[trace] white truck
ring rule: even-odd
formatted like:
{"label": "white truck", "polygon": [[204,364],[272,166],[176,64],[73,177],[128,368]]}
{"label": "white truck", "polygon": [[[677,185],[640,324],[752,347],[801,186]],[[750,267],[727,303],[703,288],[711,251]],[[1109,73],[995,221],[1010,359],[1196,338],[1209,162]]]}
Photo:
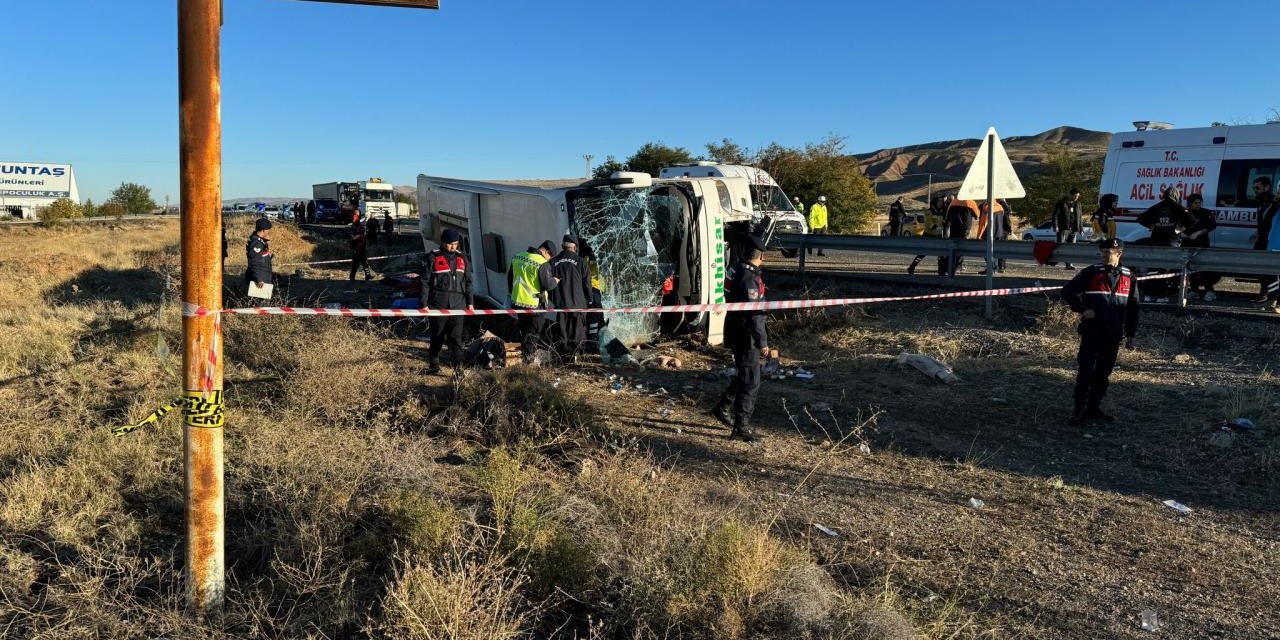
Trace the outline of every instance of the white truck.
{"label": "white truck", "polygon": [[[796,211],[790,199],[768,172],[760,168],[744,165],[723,164],[709,161],[699,161],[692,164],[667,167],[660,170],[659,178],[727,177],[744,178],[749,182],[754,221],[758,223],[763,217],[772,220],[772,233],[807,234],[809,229],[805,213]],[[784,250],[784,255],[792,258],[795,250]]]}
{"label": "white truck", "polygon": [[394,201],[394,187],[378,178],[372,178],[367,181],[362,181],[358,183],[361,196],[358,207],[361,219],[366,220],[372,219],[381,220],[386,213],[394,217],[396,213],[396,205]]}
{"label": "white truck", "polygon": [[[504,308],[509,302],[508,274],[512,257],[549,239],[558,246],[564,233],[573,232],[580,239],[580,252],[597,263],[603,307],[723,303],[726,266],[736,258],[752,228],[751,190],[746,178],[704,177],[654,179],[646,173],[619,172],[606,179],[592,180],[575,187],[552,189],[419,175],[417,193],[424,246],[430,251],[445,228],[462,233],[461,251],[471,259],[474,294],[491,305]],[[690,326],[704,328],[710,345],[722,342],[723,312],[663,315],[619,314],[609,319],[611,334],[630,346],[649,340],[660,330],[671,331]]]}
{"label": "white truck", "polygon": [[361,218],[367,220],[371,214],[379,220],[385,212],[395,216],[394,187],[378,178],[372,178],[366,181],[321,183],[313,185],[313,198],[317,204],[317,221],[324,222],[350,223],[354,213],[358,211]]}
{"label": "white truck", "polygon": [[[1202,194],[1205,207],[1216,211],[1218,227],[1211,235],[1211,246],[1222,248],[1252,248],[1257,226],[1256,211],[1257,203],[1250,188],[1254,179],[1266,176],[1274,186],[1280,183],[1280,124],[1175,129],[1140,126],[1139,130],[1115,133],[1109,143],[1099,193],[1117,193],[1122,214],[1117,217],[1117,235],[1128,242],[1148,237],[1151,232],[1136,222],[1138,214],[1157,202],[1163,188],[1177,186],[1185,197],[1193,193]],[[1091,212],[1093,203],[1085,203],[1085,213]]]}

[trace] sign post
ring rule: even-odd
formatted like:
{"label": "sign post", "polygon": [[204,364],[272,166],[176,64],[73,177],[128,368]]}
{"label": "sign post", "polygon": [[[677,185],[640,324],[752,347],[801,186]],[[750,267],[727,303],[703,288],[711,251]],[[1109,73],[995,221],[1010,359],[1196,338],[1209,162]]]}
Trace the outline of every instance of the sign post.
{"label": "sign post", "polygon": [[[186,600],[189,611],[199,616],[218,613],[222,608],[225,586],[224,526],[225,522],[222,381],[223,373],[220,314],[194,313],[194,309],[222,310],[221,213],[220,29],[222,20],[222,0],[178,0],[178,21],[180,204],[183,321],[183,389],[186,546],[185,553]],[[438,0],[319,0],[330,2],[438,9]]]}
{"label": "sign post", "polygon": [[[1025,191],[1002,145],[994,127],[990,127],[960,188],[959,197],[963,200],[987,200],[987,214],[986,289],[992,289],[995,269],[994,248],[994,233],[996,222],[994,208],[996,199],[1025,197]],[[987,295],[985,306],[986,317],[991,317],[993,312],[992,298]]]}

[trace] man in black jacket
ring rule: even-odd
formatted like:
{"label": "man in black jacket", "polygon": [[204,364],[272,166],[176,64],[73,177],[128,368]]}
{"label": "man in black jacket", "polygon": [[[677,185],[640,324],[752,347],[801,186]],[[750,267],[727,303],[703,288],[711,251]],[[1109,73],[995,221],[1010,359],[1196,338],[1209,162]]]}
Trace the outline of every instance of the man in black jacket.
{"label": "man in black jacket", "polygon": [[[445,229],[441,235],[439,249],[426,255],[420,277],[420,304],[423,308],[455,310],[474,310],[472,282],[466,259],[459,251],[461,236],[456,229]],[[455,370],[460,367],[464,359],[463,328],[464,317],[460,315],[430,317],[431,340],[428,354],[430,374],[439,374],[439,355],[447,338],[449,345],[450,364]]]}
{"label": "man in black jacket", "polygon": [[255,230],[246,243],[247,266],[246,275],[246,283],[253,283],[260,287],[272,282],[272,254],[269,248],[268,231],[272,228],[272,224],[267,218],[259,218],[255,224]]}
{"label": "man in black jacket", "polygon": [[350,244],[352,251],[352,256],[349,280],[354,282],[357,271],[362,267],[366,280],[372,280],[372,274],[368,264],[367,249],[367,237],[365,225],[356,214],[351,225],[351,233]]}
{"label": "man in black jacket", "polygon": [[[735,376],[711,412],[714,417],[732,429],[730,437],[750,442],[758,438],[749,426],[761,380],[762,357],[768,350],[768,340],[765,325],[765,311],[760,310],[731,311],[726,314],[724,332],[725,344],[734,352]],[[742,259],[727,272],[725,302],[763,302],[765,298],[765,286],[762,279],[761,266],[764,260],[765,244],[761,238],[753,235],[748,238],[748,248]],[[731,408],[734,412],[731,422],[728,413]]]}
{"label": "man in black jacket", "polygon": [[[1217,227],[1215,211],[1203,208],[1203,196],[1197,192],[1187,196],[1187,227],[1179,234],[1181,247],[1207,248],[1211,246],[1211,234]],[[1190,275],[1188,298],[1194,298],[1198,291],[1203,291],[1203,297],[1206,302],[1212,302],[1217,299],[1213,288],[1221,278],[1219,274],[1208,272],[1195,272]]]}
{"label": "man in black jacket", "polygon": [[890,205],[889,212],[889,225],[890,229],[889,234],[892,237],[899,237],[901,234],[902,223],[905,215],[905,208],[900,196]]}
{"label": "man in black jacket", "polygon": [[1181,203],[1181,192],[1176,186],[1167,188],[1164,192],[1164,197],[1157,203],[1140,214],[1137,219],[1138,223],[1151,230],[1149,240],[1145,244],[1160,246],[1178,246],[1180,241],[1179,230],[1189,226],[1189,217],[1186,210]]}
{"label": "man in black jacket", "polygon": [[[1081,217],[1079,201],[1081,196],[1079,188],[1072,188],[1065,197],[1061,198],[1055,205],[1053,214],[1054,230],[1056,234],[1056,240],[1058,244],[1075,243],[1084,226]],[[1075,266],[1068,262],[1064,264],[1067,270],[1075,270]]]}
{"label": "man in black jacket", "polygon": [[1122,338],[1128,348],[1132,349],[1139,315],[1139,298],[1138,283],[1133,273],[1120,264],[1123,251],[1123,242],[1118,239],[1107,239],[1098,244],[1104,262],[1087,267],[1074,277],[1062,290],[1063,301],[1082,316],[1078,329],[1081,339],[1078,355],[1078,371],[1074,391],[1074,408],[1070,421],[1071,425],[1080,425],[1090,421],[1112,422],[1113,418],[1101,410],[1100,404],[1107,391],[1110,374],[1115,364]]}
{"label": "man in black jacket", "polygon": [[[569,309],[587,308],[592,298],[591,279],[584,259],[577,252],[578,240],[570,233],[562,238],[562,251],[550,261],[552,274],[560,283],[548,293],[554,308]],[[570,356],[576,356],[586,339],[586,329],[587,313],[559,313],[557,319],[562,352]]]}
{"label": "man in black jacket", "polygon": [[[1271,179],[1266,176],[1259,176],[1252,184],[1255,198],[1258,204],[1256,212],[1257,232],[1253,247],[1256,250],[1266,251],[1271,230],[1273,224],[1280,224],[1277,220],[1280,216],[1280,203],[1274,198]],[[1260,289],[1259,296],[1252,301],[1269,306],[1280,301],[1280,276],[1262,276],[1260,283]]]}

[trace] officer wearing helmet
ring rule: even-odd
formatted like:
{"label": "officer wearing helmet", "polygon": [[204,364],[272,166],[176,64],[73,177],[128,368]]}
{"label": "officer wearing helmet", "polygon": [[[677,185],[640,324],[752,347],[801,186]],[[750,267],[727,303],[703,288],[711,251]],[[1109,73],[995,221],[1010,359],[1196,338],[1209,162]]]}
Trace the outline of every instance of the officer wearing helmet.
{"label": "officer wearing helmet", "polygon": [[1101,410],[1101,402],[1108,388],[1110,375],[1115,364],[1122,338],[1127,348],[1132,349],[1139,313],[1139,299],[1138,282],[1130,269],[1121,265],[1124,243],[1118,238],[1109,238],[1098,243],[1103,262],[1088,267],[1078,273],[1062,290],[1062,297],[1072,310],[1081,314],[1078,329],[1081,339],[1078,355],[1078,369],[1074,391],[1074,408],[1069,424],[1081,425],[1087,422],[1113,423],[1113,418]]}
{"label": "officer wearing helmet", "polygon": [[[817,202],[810,207],[808,214],[808,218],[809,230],[811,234],[820,235],[826,235],[828,226],[828,211],[826,202],[827,200],[824,195],[818,197]],[[824,251],[819,247],[818,252],[818,256],[825,256]],[[807,253],[812,254],[812,249],[810,248]]]}

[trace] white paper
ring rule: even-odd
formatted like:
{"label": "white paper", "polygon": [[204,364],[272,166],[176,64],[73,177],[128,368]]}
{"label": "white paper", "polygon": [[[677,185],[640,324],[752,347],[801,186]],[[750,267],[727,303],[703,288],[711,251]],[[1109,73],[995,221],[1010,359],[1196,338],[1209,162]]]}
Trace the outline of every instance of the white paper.
{"label": "white paper", "polygon": [[273,284],[269,283],[265,283],[259,286],[254,282],[249,282],[247,295],[251,297],[266,299],[270,299],[273,291]]}

